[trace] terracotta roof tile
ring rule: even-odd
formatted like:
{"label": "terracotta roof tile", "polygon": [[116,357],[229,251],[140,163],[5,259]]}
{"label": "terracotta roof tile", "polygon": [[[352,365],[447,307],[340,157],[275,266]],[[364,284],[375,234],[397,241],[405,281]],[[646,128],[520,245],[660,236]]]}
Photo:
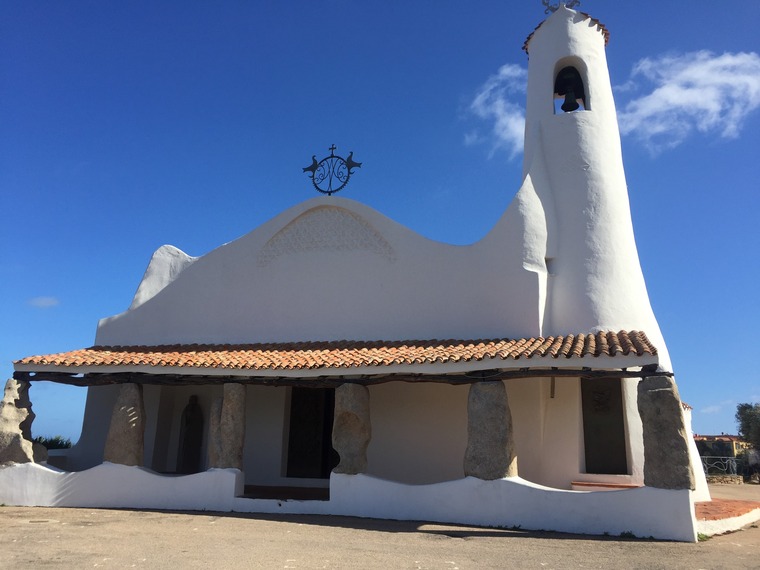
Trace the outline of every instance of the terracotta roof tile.
{"label": "terracotta roof tile", "polygon": [[290,343],[203,345],[198,344],[147,346],[99,346],[62,353],[29,357],[16,361],[15,365],[30,366],[52,366],[66,368],[108,366],[142,366],[244,370],[292,370],[325,369],[463,362],[487,359],[507,360],[549,358],[556,360],[604,356],[631,355],[638,356],[657,355],[657,350],[642,331],[621,331],[539,338],[504,339],[401,341],[337,341]]}

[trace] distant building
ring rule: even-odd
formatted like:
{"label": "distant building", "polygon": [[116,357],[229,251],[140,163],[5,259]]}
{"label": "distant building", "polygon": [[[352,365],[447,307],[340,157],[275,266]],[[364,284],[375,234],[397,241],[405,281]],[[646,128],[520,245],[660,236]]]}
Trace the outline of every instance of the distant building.
{"label": "distant building", "polygon": [[752,448],[751,444],[742,440],[740,436],[723,434],[719,435],[699,435],[695,434],[694,437],[700,456],[731,457],[737,457]]}
{"label": "distant building", "polygon": [[484,239],[466,248],[430,241],[358,202],[333,196],[314,198],[290,209],[245,236],[196,259],[168,245],[155,252],[128,311],[99,322],[94,348],[18,360],[14,377],[20,384],[42,380],[89,386],[82,438],[70,451],[52,460],[72,473],[32,463],[0,469],[0,503],[334,514],[613,534],[624,532],[666,539],[696,541],[695,498],[710,498],[674,380],[667,349],[650,304],[634,239],[614,101],[606,61],[607,30],[597,19],[560,5],[524,42],[529,61],[523,183],[511,205]]}

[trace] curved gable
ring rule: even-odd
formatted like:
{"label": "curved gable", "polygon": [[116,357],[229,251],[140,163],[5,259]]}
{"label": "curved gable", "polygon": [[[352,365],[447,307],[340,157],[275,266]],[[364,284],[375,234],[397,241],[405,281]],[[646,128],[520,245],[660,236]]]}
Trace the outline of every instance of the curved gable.
{"label": "curved gable", "polygon": [[342,207],[320,206],[301,214],[271,237],[260,250],[257,257],[257,265],[264,267],[277,258],[297,253],[332,251],[357,251],[376,254],[392,262],[395,255],[393,248],[383,236],[367,221],[353,212]]}

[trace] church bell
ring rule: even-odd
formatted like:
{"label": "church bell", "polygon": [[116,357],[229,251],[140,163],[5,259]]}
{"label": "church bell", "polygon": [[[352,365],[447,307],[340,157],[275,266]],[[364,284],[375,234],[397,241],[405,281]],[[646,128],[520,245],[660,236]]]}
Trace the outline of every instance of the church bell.
{"label": "church bell", "polygon": [[555,96],[564,97],[564,101],[560,108],[565,112],[571,112],[577,110],[580,106],[577,100],[583,101],[585,106],[585,92],[582,79],[577,70],[573,67],[564,67],[558,74],[556,79],[554,88]]}

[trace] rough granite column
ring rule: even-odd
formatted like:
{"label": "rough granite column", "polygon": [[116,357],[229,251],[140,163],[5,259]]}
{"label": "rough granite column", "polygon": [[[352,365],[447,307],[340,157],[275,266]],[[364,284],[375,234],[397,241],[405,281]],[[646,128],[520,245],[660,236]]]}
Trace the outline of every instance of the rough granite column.
{"label": "rough granite column", "polygon": [[131,466],[142,466],[144,459],[144,428],[145,416],[142,385],[130,383],[121,385],[117,400],[114,406],[109,430],[104,448],[104,461]]}
{"label": "rough granite column", "polygon": [[29,382],[9,379],[6,384],[0,406],[0,464],[7,463],[26,463],[35,461],[35,451],[31,438],[31,425],[35,416],[31,409],[31,402],[28,395]]}
{"label": "rough granite column", "polygon": [[465,475],[487,480],[494,480],[518,475],[513,436],[511,413],[509,407],[507,394],[503,381],[487,381],[472,384],[469,391],[468,402],[468,442],[465,454],[464,465]]}
{"label": "rough granite column", "polygon": [[223,468],[234,468],[242,470],[243,464],[243,454],[245,430],[245,395],[246,389],[243,384],[225,383],[223,387],[223,399],[219,427],[221,450],[218,467]]}
{"label": "rough granite column", "polygon": [[207,462],[208,468],[219,468],[222,451],[222,445],[220,427],[223,400],[223,396],[218,396],[212,402],[210,411],[207,450]]}
{"label": "rough granite column", "polygon": [[673,379],[665,376],[655,376],[642,379],[638,385],[638,407],[643,427],[644,461],[644,482],[645,486],[667,489],[695,489],[695,480],[689,457],[689,437],[685,425],[680,397]]}
{"label": "rough granite column", "polygon": [[352,474],[364,473],[367,469],[367,450],[371,437],[369,390],[364,385],[346,383],[335,389],[335,402],[334,419],[332,435],[332,446],[339,453],[340,461],[334,470],[335,473]]}

